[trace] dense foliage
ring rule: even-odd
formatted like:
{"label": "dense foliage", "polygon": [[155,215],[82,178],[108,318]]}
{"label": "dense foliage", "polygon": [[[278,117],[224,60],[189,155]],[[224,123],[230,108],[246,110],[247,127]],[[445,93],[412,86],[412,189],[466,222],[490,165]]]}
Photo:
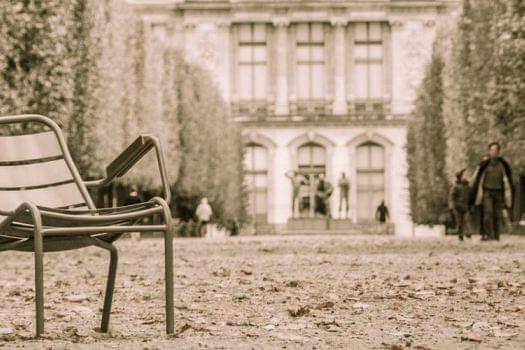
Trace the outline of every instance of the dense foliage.
{"label": "dense foliage", "polygon": [[432,224],[437,223],[440,214],[447,209],[447,194],[449,185],[445,171],[446,142],[445,137],[445,126],[443,116],[443,102],[444,96],[442,78],[444,62],[435,48],[422,83],[408,127],[407,136],[408,175],[410,187],[410,197],[413,220],[420,224]]}
{"label": "dense foliage", "polygon": [[[466,167],[471,174],[487,150],[488,142],[497,141],[503,145],[503,156],[512,164],[514,174],[523,174],[525,170],[525,99],[525,2],[518,0],[464,0],[462,13],[456,26],[447,26],[453,29],[438,37],[439,52],[445,62],[440,82],[435,80],[435,89],[440,84],[444,87],[440,93],[431,94],[427,100],[429,84],[433,70],[429,69],[420,89],[420,94],[409,130],[408,145],[409,177],[412,215],[415,222],[430,223],[436,216],[444,198],[440,193],[421,194],[425,192],[435,192],[425,182],[425,171],[414,167],[420,165],[421,157],[433,154],[433,147],[442,147],[441,137],[428,139],[426,123],[431,125],[437,121],[423,118],[420,111],[442,105],[444,125],[444,133],[446,137],[445,172],[447,178],[452,180],[455,172]],[[432,202],[438,206],[429,206],[430,196]],[[428,65],[435,65],[435,57]]]}
{"label": "dense foliage", "polygon": [[[59,0],[39,1],[17,0],[0,3],[0,115],[35,113],[47,115],[59,123],[65,132],[71,152],[83,178],[98,178],[104,176],[104,167],[140,134],[154,134],[161,139],[167,159],[168,175],[177,201],[173,205],[179,214],[185,210],[192,214],[200,197],[207,196],[216,214],[216,219],[224,224],[233,220],[244,220],[244,194],[242,186],[242,147],[239,130],[229,116],[228,110],[208,73],[201,68],[186,63],[181,55],[151,32],[151,28],[135,15],[125,0]],[[153,154],[139,163],[139,167],[123,179],[123,185],[137,184],[141,190],[154,193],[161,183]]]}

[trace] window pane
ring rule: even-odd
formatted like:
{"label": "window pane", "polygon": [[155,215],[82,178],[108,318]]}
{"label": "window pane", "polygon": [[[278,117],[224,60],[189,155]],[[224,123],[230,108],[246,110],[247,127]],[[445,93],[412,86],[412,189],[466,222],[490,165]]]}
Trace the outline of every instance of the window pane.
{"label": "window pane", "polygon": [[380,204],[383,199],[384,201],[384,191],[382,190],[378,190],[380,191],[375,191],[371,193],[371,209],[375,216],[375,212],[377,208]]}
{"label": "window pane", "polygon": [[310,84],[310,77],[309,66],[304,64],[299,64],[297,67],[297,97],[300,99],[306,99],[310,98],[309,88]]}
{"label": "window pane", "polygon": [[357,148],[356,157],[356,163],[357,169],[368,169],[369,167],[369,151],[367,146],[361,146]]}
{"label": "window pane", "polygon": [[369,181],[368,174],[357,174],[357,184],[359,188],[367,188],[369,183]]}
{"label": "window pane", "polygon": [[253,67],[254,71],[254,93],[253,95],[254,99],[265,99],[267,96],[267,69],[266,65],[256,65]]}
{"label": "window pane", "polygon": [[383,49],[382,45],[376,44],[372,44],[374,45],[369,45],[369,58],[372,59],[382,59],[383,55]]}
{"label": "window pane", "polygon": [[374,189],[380,189],[384,187],[384,177],[383,173],[374,173],[369,175],[369,182],[371,186],[373,186]]}
{"label": "window pane", "polygon": [[250,46],[240,46],[238,49],[238,58],[240,63],[244,63],[251,62],[252,60],[252,47]]}
{"label": "window pane", "polygon": [[323,64],[317,64],[311,66],[312,74],[312,82],[311,80],[312,96],[310,97],[317,99],[323,99],[325,94],[325,86],[324,82],[325,78],[325,68]]}
{"label": "window pane", "polygon": [[322,147],[318,146],[314,146],[313,148],[312,146],[312,161],[313,165],[319,165],[324,166],[325,164],[325,149]]}
{"label": "window pane", "polygon": [[238,28],[239,32],[239,41],[242,42],[250,42],[252,41],[251,26],[250,24],[240,24]]}
{"label": "window pane", "polygon": [[324,46],[312,46],[311,49],[311,60],[315,62],[323,62],[324,60]]}
{"label": "window pane", "polygon": [[310,149],[309,147],[300,147],[298,150],[298,165],[301,166],[307,166],[311,164]]}
{"label": "window pane", "polygon": [[354,53],[354,59],[366,59],[368,58],[367,45],[363,45],[358,44],[354,45],[354,50],[353,55]]}
{"label": "window pane", "polygon": [[369,26],[369,40],[372,41],[380,41],[382,37],[382,32],[381,27],[382,27],[381,23],[377,22],[373,23],[370,23]]}
{"label": "window pane", "polygon": [[308,42],[309,42],[309,28],[308,24],[304,23],[298,23],[296,27],[296,32],[297,42],[303,43]]}
{"label": "window pane", "polygon": [[368,195],[365,191],[365,193],[358,193],[358,202],[357,209],[358,219],[362,220],[366,220],[371,219],[369,206],[370,200]]}
{"label": "window pane", "polygon": [[253,146],[250,148],[252,148],[254,156],[254,169],[252,170],[267,170],[267,152],[266,148],[259,146]]}
{"label": "window pane", "polygon": [[380,146],[374,145],[375,146],[370,146],[371,154],[371,167],[375,169],[383,169],[384,167],[384,148]]}
{"label": "window pane", "polygon": [[267,213],[267,195],[266,191],[262,192],[255,192],[255,214],[263,214]]}
{"label": "window pane", "polygon": [[357,63],[355,64],[354,81],[355,97],[358,99],[364,99],[368,98],[368,85],[367,68],[367,64]]}
{"label": "window pane", "polygon": [[254,26],[253,31],[254,29],[253,36],[253,41],[258,42],[265,42],[266,40],[266,24],[260,23],[256,24],[254,24]]}
{"label": "window pane", "polygon": [[[244,166],[246,171],[249,171],[253,169],[253,165],[252,167],[253,161],[253,154],[252,149],[251,147],[247,147],[245,152],[243,160],[244,160]],[[249,182],[248,181],[248,175],[245,177],[245,181]]]}
{"label": "window pane", "polygon": [[370,98],[375,99],[381,99],[383,94],[382,89],[383,73],[381,64],[370,64],[369,68],[370,70]]}
{"label": "window pane", "polygon": [[323,24],[319,23],[313,23],[315,24],[311,24],[311,41],[316,43],[323,42],[324,40],[324,29]]}
{"label": "window pane", "polygon": [[252,66],[240,65],[238,73],[238,87],[239,97],[244,100],[251,100],[253,95],[252,92],[252,83],[251,85],[252,79],[251,75],[252,73]]}
{"label": "window pane", "polygon": [[266,58],[267,52],[266,46],[253,46],[253,61],[256,62],[266,62],[267,60],[267,56]]}
{"label": "window pane", "polygon": [[296,58],[298,62],[306,62],[310,61],[310,47],[308,46],[298,46],[296,49]]}
{"label": "window pane", "polygon": [[267,175],[265,174],[259,174],[255,175],[255,187],[258,188],[266,188],[267,186]]}
{"label": "window pane", "polygon": [[366,23],[356,23],[354,27],[354,35],[355,41],[367,41],[367,27]]}

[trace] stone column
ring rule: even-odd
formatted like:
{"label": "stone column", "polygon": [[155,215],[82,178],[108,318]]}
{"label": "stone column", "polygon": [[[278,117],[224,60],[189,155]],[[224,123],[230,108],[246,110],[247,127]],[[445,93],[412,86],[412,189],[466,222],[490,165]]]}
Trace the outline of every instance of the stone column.
{"label": "stone column", "polygon": [[228,105],[231,103],[231,85],[232,81],[231,66],[231,57],[232,53],[231,44],[231,22],[224,20],[217,23],[217,27],[219,43],[217,46],[218,54],[218,63],[219,67],[218,72],[220,89],[223,96]]}
{"label": "stone column", "polygon": [[333,50],[334,58],[334,94],[333,109],[332,113],[335,115],[343,115],[347,114],[346,91],[346,82],[345,75],[346,77],[345,40],[345,35],[346,21],[342,20],[331,21],[334,28],[334,52]]}
{"label": "stone column", "polygon": [[273,23],[276,28],[276,81],[275,111],[275,115],[285,115],[289,114],[288,94],[287,77],[287,33],[289,21],[280,20]]}

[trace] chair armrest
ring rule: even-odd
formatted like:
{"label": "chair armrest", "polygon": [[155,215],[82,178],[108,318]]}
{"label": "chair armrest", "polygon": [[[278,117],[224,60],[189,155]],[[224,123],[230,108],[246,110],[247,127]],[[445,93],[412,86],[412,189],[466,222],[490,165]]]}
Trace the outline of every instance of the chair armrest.
{"label": "chair armrest", "polygon": [[99,180],[89,181],[85,181],[85,185],[89,187],[94,187],[107,185],[115,179],[123,176],[145,155],[152,149],[155,149],[158,164],[164,193],[164,199],[169,203],[171,199],[171,194],[165,166],[164,158],[159,140],[155,136],[149,135],[141,135],[133,142],[106,167],[106,178]]}

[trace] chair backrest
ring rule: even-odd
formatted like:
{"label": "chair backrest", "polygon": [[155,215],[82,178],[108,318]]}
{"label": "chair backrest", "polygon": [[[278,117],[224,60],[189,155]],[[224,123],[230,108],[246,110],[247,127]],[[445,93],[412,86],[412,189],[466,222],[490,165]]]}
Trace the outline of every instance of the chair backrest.
{"label": "chair backrest", "polygon": [[[46,117],[37,115],[22,115],[16,116],[0,117],[0,128],[6,136],[0,136],[0,211],[9,211],[14,209],[24,202],[29,201],[41,206],[53,208],[83,207],[94,208],[93,202],[72,160],[59,127],[53,121]],[[40,131],[35,133],[25,132],[19,130],[14,134],[8,130],[16,129],[9,126],[18,123],[37,123]]]}

